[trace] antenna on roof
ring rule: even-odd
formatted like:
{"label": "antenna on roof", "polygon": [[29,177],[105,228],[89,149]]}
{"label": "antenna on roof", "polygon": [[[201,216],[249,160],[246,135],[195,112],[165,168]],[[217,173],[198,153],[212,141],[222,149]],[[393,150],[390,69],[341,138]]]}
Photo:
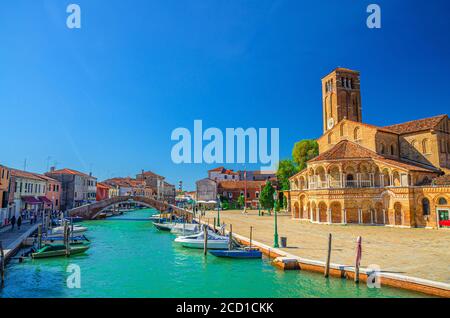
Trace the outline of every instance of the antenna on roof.
{"label": "antenna on roof", "polygon": [[49,162],[51,158],[51,156],[49,156],[45,159],[47,160],[46,171],[49,171]]}

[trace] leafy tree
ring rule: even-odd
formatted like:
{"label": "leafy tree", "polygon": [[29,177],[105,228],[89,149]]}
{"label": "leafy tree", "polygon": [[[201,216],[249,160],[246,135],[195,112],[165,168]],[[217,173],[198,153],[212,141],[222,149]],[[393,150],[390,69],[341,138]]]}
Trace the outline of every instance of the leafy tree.
{"label": "leafy tree", "polygon": [[274,200],[273,195],[275,191],[270,182],[271,181],[267,181],[266,184],[262,190],[259,199],[261,207],[270,210],[273,208],[274,204]]}
{"label": "leafy tree", "polygon": [[229,208],[229,204],[228,200],[224,201],[222,203],[222,209],[224,210],[228,210]]}
{"label": "leafy tree", "polygon": [[283,196],[283,208],[286,209],[287,209],[287,197],[285,196]]}
{"label": "leafy tree", "polygon": [[294,161],[289,159],[284,159],[286,160],[281,160],[278,165],[277,173],[276,173],[278,181],[280,182],[281,190],[289,190],[290,188],[289,178],[291,177],[299,171],[298,167]]}
{"label": "leafy tree", "polygon": [[244,195],[241,194],[238,199],[237,202],[240,207],[243,207],[245,204],[245,200]]}
{"label": "leafy tree", "polygon": [[319,152],[319,147],[317,141],[313,140],[303,140],[296,143],[294,146],[292,153],[293,160],[298,166],[299,171],[300,171],[306,168],[306,162],[312,159],[317,156],[318,156]]}

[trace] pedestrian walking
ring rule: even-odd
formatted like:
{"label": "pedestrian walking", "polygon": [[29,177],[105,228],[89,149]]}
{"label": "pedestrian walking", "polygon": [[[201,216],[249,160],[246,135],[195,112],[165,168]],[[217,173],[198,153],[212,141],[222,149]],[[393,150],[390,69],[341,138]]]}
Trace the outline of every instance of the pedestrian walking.
{"label": "pedestrian walking", "polygon": [[15,223],[16,223],[16,219],[15,215],[13,215],[10,220],[11,225],[12,227],[11,226],[11,231],[15,230],[14,229]]}
{"label": "pedestrian walking", "polygon": [[17,225],[19,231],[22,224],[22,217],[20,214],[17,220]]}

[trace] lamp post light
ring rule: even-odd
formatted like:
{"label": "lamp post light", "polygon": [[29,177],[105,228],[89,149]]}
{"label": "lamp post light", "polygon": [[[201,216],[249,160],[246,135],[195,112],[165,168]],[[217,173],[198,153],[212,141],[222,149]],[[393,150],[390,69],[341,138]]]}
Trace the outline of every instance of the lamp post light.
{"label": "lamp post light", "polygon": [[277,220],[276,203],[277,196],[276,189],[273,195],[274,201],[274,243],[273,247],[276,248],[280,247],[279,246],[278,232],[277,227]]}
{"label": "lamp post light", "polygon": [[217,194],[217,226],[220,227],[220,196],[221,195]]}
{"label": "lamp post light", "polygon": [[261,208],[259,200],[257,204],[258,206],[258,216],[261,216]]}

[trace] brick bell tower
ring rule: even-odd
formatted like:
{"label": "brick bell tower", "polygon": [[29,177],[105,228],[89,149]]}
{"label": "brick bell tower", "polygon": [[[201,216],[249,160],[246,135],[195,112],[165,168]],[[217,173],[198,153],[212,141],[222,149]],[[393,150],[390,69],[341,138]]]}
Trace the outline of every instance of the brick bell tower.
{"label": "brick bell tower", "polygon": [[362,120],[360,86],[360,72],[344,68],[337,68],[329,74],[325,76],[322,80],[323,112],[323,132],[325,133],[339,123],[342,119],[347,119],[358,122],[362,122]]}

